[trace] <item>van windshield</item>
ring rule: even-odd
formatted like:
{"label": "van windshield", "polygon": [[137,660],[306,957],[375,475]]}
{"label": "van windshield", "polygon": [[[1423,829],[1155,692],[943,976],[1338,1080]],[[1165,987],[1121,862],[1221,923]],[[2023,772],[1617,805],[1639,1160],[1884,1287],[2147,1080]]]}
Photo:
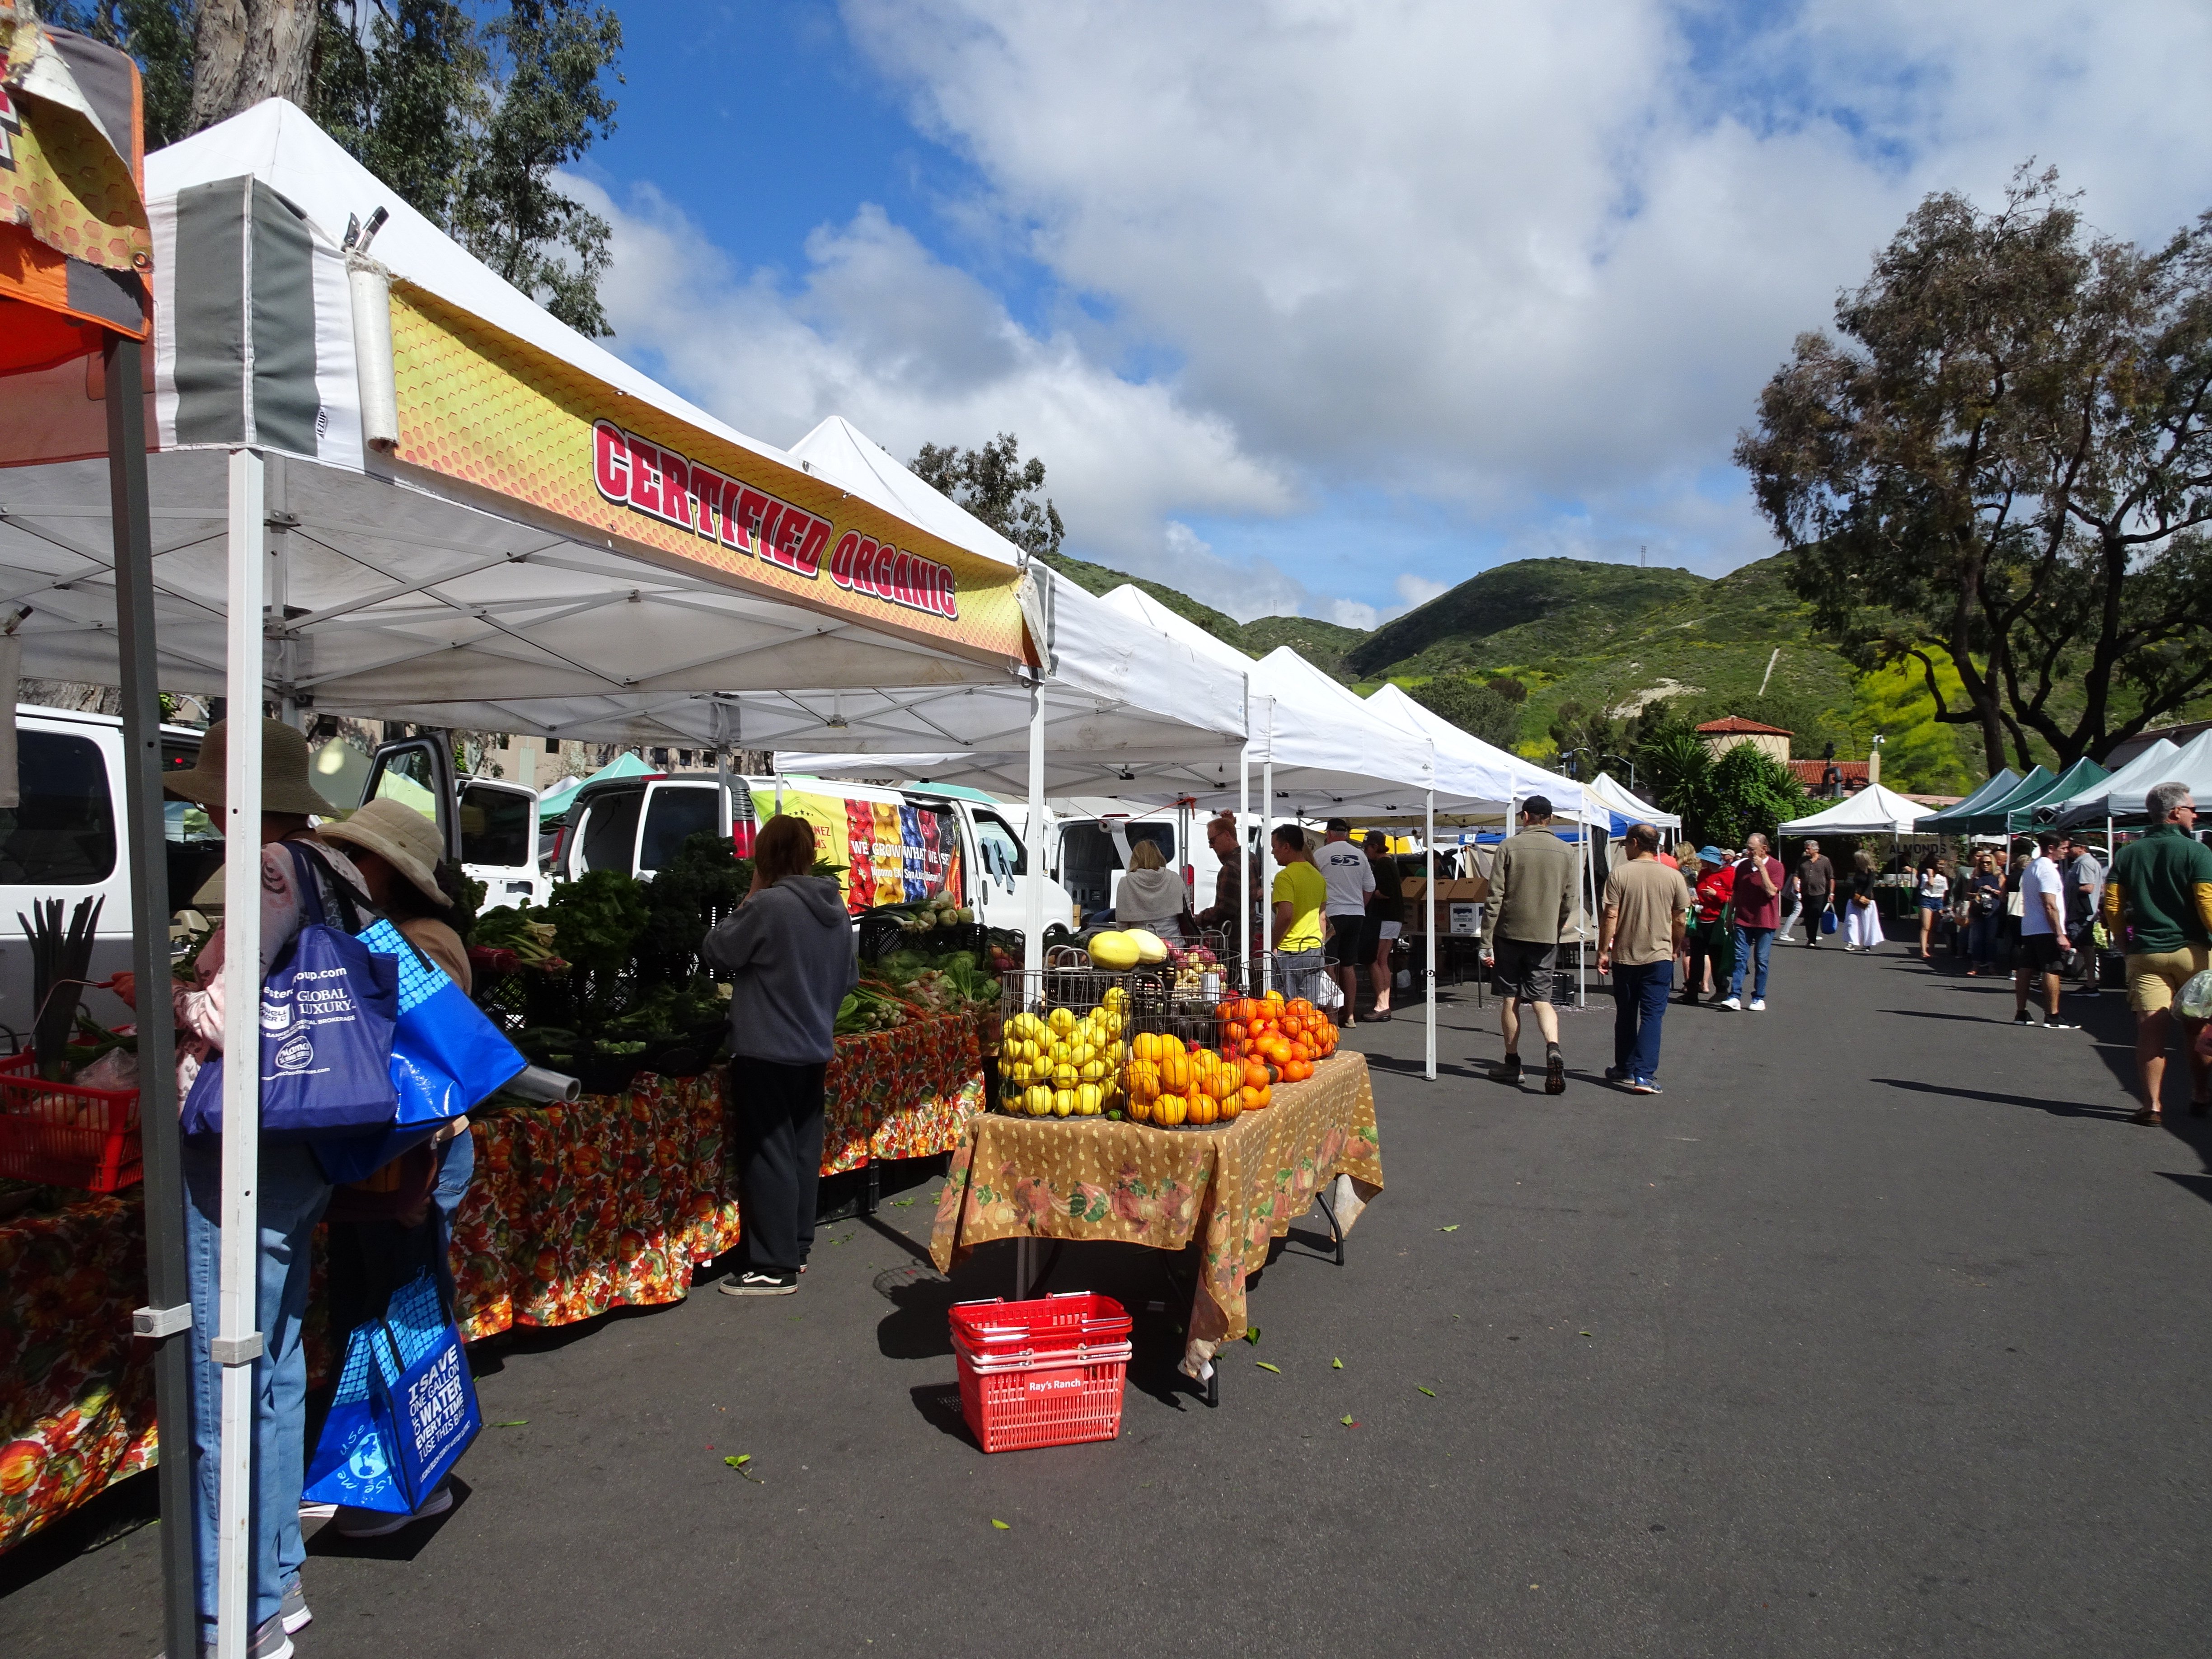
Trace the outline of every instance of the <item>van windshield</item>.
{"label": "van windshield", "polygon": [[464,864],[503,868],[519,868],[531,864],[534,854],[531,843],[531,798],[517,791],[471,785],[462,791],[459,815]]}
{"label": "van windshield", "polygon": [[91,885],[106,880],[117,866],[117,840],[114,810],[102,755],[94,740],[70,734],[24,729],[18,733],[19,805],[0,809],[0,883],[14,884]]}
{"label": "van windshield", "polygon": [[643,800],[643,791],[632,789],[611,793],[587,805],[582,830],[581,860],[585,871],[610,868],[629,873],[639,814]]}

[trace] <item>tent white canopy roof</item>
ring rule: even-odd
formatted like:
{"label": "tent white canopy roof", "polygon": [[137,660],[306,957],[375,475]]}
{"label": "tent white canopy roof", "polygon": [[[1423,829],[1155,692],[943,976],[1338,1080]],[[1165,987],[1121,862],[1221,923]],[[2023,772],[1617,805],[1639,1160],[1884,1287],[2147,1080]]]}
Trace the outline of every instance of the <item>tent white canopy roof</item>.
{"label": "tent white canopy roof", "polygon": [[[1436,746],[1427,736],[1379,718],[1359,697],[1285,647],[1255,662],[1132,585],[1124,585],[1105,594],[1103,603],[1225,663],[1249,664],[1254,701],[1251,712],[1252,762],[1255,769],[1272,763],[1277,816],[1377,817],[1419,815],[1433,781],[1437,812],[1446,813],[1497,810],[1504,802],[1466,774],[1448,781],[1437,775]],[[1238,798],[1237,774],[1232,765],[1210,777],[1194,775],[1185,793],[1212,810],[1235,809]]]}
{"label": "tent white canopy roof", "polygon": [[[2159,783],[2173,780],[2188,783],[2196,796],[2212,786],[2212,753],[2204,747],[2208,733],[2201,733],[2186,745],[2179,746],[2161,737],[2124,766],[2088,789],[2062,801],[2050,803],[2049,820],[2063,827],[2072,828],[2109,817],[2116,818],[2142,817],[2147,811],[2147,793]],[[2037,817],[2046,817],[2044,809],[2038,809]]]}
{"label": "tent white canopy roof", "polygon": [[1920,805],[1875,783],[1831,805],[1821,811],[1779,825],[1779,832],[1791,835],[1910,833],[1917,819],[1937,810]]}
{"label": "tent white canopy roof", "polygon": [[1680,815],[1665,812],[1632,793],[1607,773],[1601,771],[1588,787],[1590,794],[1609,809],[1613,815],[1629,823],[1647,822],[1660,829],[1678,830],[1683,826]]}
{"label": "tent white canopy roof", "polygon": [[[1468,733],[1425,707],[1394,684],[1385,684],[1365,699],[1365,706],[1378,716],[1426,738],[1437,746],[1440,775],[1449,764],[1461,768],[1464,778],[1481,778],[1498,805],[1493,811],[1478,814],[1459,813],[1454,817],[1501,817],[1511,804],[1540,793],[1551,800],[1557,820],[1583,823],[1588,808],[1583,786]],[[1587,821],[1602,823],[1607,821],[1601,812]]]}
{"label": "tent white canopy roof", "polygon": [[[210,691],[222,684],[228,447],[257,440],[265,452],[273,562],[268,679],[276,694],[322,711],[626,744],[800,746],[835,733],[840,748],[1025,747],[1030,645],[1057,659],[1046,699],[1049,742],[1115,765],[1165,744],[1180,761],[1236,750],[1244,732],[1242,676],[1185,658],[1069,585],[1019,571],[1020,550],[908,472],[846,421],[826,420],[788,453],[734,431],[561,325],[453,243],[289,105],[274,100],[151,157],[149,187],[171,289],[158,313],[153,410],[162,450],[151,457],[162,684]],[[374,363],[334,233],[382,206],[392,213],[373,249],[394,281],[502,331],[470,336],[501,363],[535,349],[557,357],[558,394],[581,406],[617,410],[625,429],[653,410],[684,424],[662,445],[723,445],[760,460],[773,491],[822,520],[960,550],[999,610],[998,648],[922,633],[919,610],[832,592],[827,568],[811,585],[763,579],[764,558],[731,558],[706,531],[642,545],[533,508],[526,479],[508,495],[386,455],[362,441],[362,368]],[[0,471],[0,580],[33,611],[21,629],[27,673],[95,681],[115,678],[105,459],[47,459],[101,412],[76,378],[20,377],[0,417],[0,457],[33,463]],[[291,270],[295,385],[229,386],[235,433],[211,433],[194,413],[228,330],[264,343],[260,285]],[[205,268],[209,228],[285,253],[242,270],[234,253],[227,316],[174,270]],[[314,412],[285,442],[277,413],[288,395]],[[480,398],[453,416],[467,431],[501,418]],[[592,426],[572,420],[588,470]]]}

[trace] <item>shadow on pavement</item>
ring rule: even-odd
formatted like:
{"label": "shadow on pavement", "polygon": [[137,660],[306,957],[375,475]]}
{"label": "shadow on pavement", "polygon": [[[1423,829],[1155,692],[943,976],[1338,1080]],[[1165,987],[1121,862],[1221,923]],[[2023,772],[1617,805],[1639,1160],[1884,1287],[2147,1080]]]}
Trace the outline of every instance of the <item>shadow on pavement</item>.
{"label": "shadow on pavement", "polygon": [[1875,1078],[1869,1081],[1911,1091],[1998,1104],[2018,1105],[2058,1116],[2087,1117],[2117,1122],[2124,1122],[2133,1109],[2127,1103],[2108,1106],[2088,1105],[2079,1103],[2039,1099],[2026,1096],[1946,1086],[1912,1079]]}
{"label": "shadow on pavement", "polygon": [[2202,1174],[2190,1175],[2170,1172],[2159,1172],[2162,1176],[2209,1203],[2212,1203],[2212,1175]]}
{"label": "shadow on pavement", "polygon": [[443,1514],[408,1526],[392,1534],[378,1538],[354,1539],[341,1536],[333,1523],[325,1522],[306,1540],[307,1555],[392,1562],[412,1562],[435,1540],[440,1533],[465,1509],[472,1493],[468,1483],[456,1475],[448,1478],[455,1502]]}

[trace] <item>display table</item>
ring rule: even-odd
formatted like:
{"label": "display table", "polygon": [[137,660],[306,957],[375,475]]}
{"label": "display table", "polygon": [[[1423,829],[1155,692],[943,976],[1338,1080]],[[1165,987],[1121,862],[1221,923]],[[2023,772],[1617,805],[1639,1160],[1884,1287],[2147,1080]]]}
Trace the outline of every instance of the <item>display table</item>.
{"label": "display table", "polygon": [[131,1315],[144,1301],[145,1255],[142,1206],[135,1191],[118,1197],[88,1197],[57,1212],[17,1214],[0,1223],[0,1552],[8,1549],[52,1519],[155,1461],[151,1345],[133,1342]]}
{"label": "display table", "polygon": [[[690,1079],[641,1076],[624,1092],[558,1106],[500,1109],[472,1118],[477,1171],[456,1218],[452,1255],[463,1335],[471,1341],[517,1327],[569,1325],[617,1308],[678,1303],[687,1295],[693,1269],[738,1243],[740,1224],[726,1153],[724,1072],[720,1068]],[[149,1345],[133,1345],[131,1312],[146,1300],[141,1194],[135,1189],[113,1197],[81,1196],[61,1208],[0,1221],[0,1552],[157,1458]],[[984,1098],[978,1018],[950,1014],[839,1041],[830,1073],[823,1172],[953,1149]],[[316,1309],[309,1310],[310,1356],[319,1370],[333,1358]]]}
{"label": "display table", "polygon": [[1272,1104],[1224,1127],[1199,1131],[1158,1128],[1102,1119],[1028,1119],[988,1114],[975,1118],[954,1152],[935,1218],[930,1252],[939,1269],[946,1271],[978,1245],[1000,1239],[1044,1238],[1119,1242],[1176,1252],[1203,1237],[1202,1265],[1188,1323],[1183,1369],[1194,1376],[1224,1342],[1246,1332],[1246,1279],[1266,1263],[1270,1243],[1308,1210],[1317,1191],[1339,1174],[1347,1175],[1362,1201],[1383,1187],[1370,1076],[1364,1054],[1340,1054],[1321,1064],[1307,1082],[1274,1086]]}

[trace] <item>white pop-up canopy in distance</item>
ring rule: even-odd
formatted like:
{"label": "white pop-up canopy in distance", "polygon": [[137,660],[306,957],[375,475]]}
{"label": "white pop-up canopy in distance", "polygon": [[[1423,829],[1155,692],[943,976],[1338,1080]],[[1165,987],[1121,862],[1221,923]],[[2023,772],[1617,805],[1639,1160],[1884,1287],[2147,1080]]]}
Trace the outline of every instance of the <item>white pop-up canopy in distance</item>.
{"label": "white pop-up canopy in distance", "polygon": [[1911,834],[1917,819],[1933,814],[1936,809],[1919,805],[1875,782],[1815,813],[1778,825],[1778,833],[1790,835],[1852,834]]}
{"label": "white pop-up canopy in distance", "polygon": [[2150,787],[2175,775],[2174,757],[2182,751],[2171,739],[2160,736],[2116,771],[2080,793],[2036,809],[2036,817],[2065,829],[2105,819],[2138,816],[2147,811],[2145,799]]}
{"label": "white pop-up canopy in distance", "polygon": [[1680,815],[1666,812],[1632,793],[1607,772],[1600,772],[1587,787],[1588,794],[1610,811],[1610,833],[1616,837],[1622,836],[1629,825],[1638,822],[1650,823],[1659,830],[1679,831],[1683,824]]}

